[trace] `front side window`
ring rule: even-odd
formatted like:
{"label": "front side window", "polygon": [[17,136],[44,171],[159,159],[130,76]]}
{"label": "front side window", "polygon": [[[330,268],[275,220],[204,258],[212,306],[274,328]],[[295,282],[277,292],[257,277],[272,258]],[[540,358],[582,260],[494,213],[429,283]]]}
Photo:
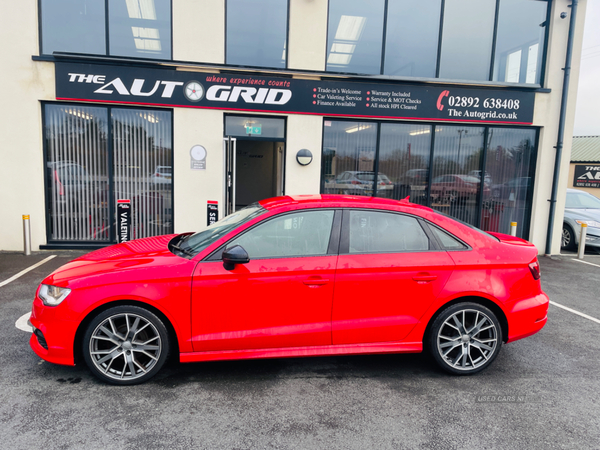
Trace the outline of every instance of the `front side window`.
{"label": "front side window", "polygon": [[286,68],[288,0],[227,0],[226,7],[226,63],[235,65],[276,68]]}
{"label": "front side window", "polygon": [[312,210],[292,213],[276,217],[261,224],[229,242],[227,246],[241,245],[249,255],[250,259],[265,258],[277,258],[326,255],[328,248],[334,216],[334,211],[330,210]]}
{"label": "front side window", "polygon": [[329,0],[329,16],[327,50],[327,61],[326,70],[336,72],[374,74],[380,74],[383,36],[384,6],[384,0]]}
{"label": "front side window", "polygon": [[383,212],[355,210],[349,212],[349,253],[389,253],[413,251],[425,251],[430,249],[429,240],[416,218],[403,215]]}
{"label": "front side window", "polygon": [[65,52],[158,59],[171,59],[171,0],[41,0],[41,18],[42,38],[41,53],[48,55],[54,52]]}

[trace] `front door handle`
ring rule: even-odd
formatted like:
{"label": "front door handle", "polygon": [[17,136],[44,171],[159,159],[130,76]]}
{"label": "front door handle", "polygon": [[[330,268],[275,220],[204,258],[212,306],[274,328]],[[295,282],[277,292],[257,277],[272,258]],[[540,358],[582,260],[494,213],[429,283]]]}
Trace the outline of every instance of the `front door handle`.
{"label": "front door handle", "polygon": [[423,272],[418,274],[413,277],[413,280],[419,282],[429,282],[433,281],[437,279],[437,275],[432,275],[428,273]]}
{"label": "front door handle", "polygon": [[311,286],[317,286],[324,285],[328,283],[329,283],[329,279],[325,279],[320,277],[311,277],[303,281],[303,284]]}

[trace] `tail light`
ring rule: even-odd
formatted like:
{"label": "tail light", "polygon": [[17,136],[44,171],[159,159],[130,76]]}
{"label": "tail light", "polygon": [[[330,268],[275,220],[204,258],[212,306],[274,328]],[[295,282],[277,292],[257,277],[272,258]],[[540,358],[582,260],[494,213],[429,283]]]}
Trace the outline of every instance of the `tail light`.
{"label": "tail light", "polygon": [[58,172],[57,170],[54,170],[54,177],[59,187],[59,195],[64,195],[64,187],[59,177]]}
{"label": "tail light", "polygon": [[532,275],[535,280],[539,280],[541,276],[540,270],[540,266],[538,260],[536,259],[535,261],[529,264],[529,268],[532,274]]}
{"label": "tail light", "polygon": [[354,185],[362,184],[360,181],[354,180],[350,183]]}

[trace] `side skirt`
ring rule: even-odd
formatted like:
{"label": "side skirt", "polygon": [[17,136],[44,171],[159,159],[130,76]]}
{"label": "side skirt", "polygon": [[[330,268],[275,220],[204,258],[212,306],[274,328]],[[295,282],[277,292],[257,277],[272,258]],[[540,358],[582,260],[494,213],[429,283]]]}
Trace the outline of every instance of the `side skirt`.
{"label": "side skirt", "polygon": [[180,353],[180,362],[191,362],[248,359],[273,358],[302,357],[339,355],[364,354],[407,353],[417,353],[422,352],[423,348],[422,342],[382,342],[378,343],[335,345],[324,346],[259,349],[233,350]]}

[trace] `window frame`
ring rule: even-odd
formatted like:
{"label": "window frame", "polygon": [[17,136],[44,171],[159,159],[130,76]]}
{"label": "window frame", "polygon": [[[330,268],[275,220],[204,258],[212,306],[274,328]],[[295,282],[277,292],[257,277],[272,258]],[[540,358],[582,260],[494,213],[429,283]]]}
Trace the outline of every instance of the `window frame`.
{"label": "window frame", "polygon": [[[104,44],[105,50],[103,54],[83,54],[90,56],[102,56],[114,58],[120,58],[146,60],[167,61],[173,61],[173,0],[169,0],[170,4],[170,13],[169,54],[169,58],[163,59],[158,59],[130,56],[125,56],[113,55],[109,53],[110,45],[110,37],[109,33],[110,29],[109,18],[109,0],[104,0],[104,10],[105,18],[104,22],[105,36],[105,40]],[[43,9],[42,3],[49,0],[37,0],[38,12],[38,55],[41,57],[53,57],[53,53],[49,54],[43,52],[43,29],[42,25]]]}
{"label": "window frame", "polygon": [[[444,250],[439,244],[437,240],[431,239],[431,233],[424,227],[424,219],[419,216],[404,212],[378,208],[362,208],[358,207],[354,208],[349,207],[343,209],[343,214],[339,250],[339,255],[366,255],[389,254],[404,254],[417,253],[438,252]],[[349,248],[350,226],[350,211],[360,211],[385,213],[399,215],[414,219],[419,225],[426,236],[430,244],[430,248],[426,250],[386,251],[378,252],[372,252],[350,253]]]}
{"label": "window frame", "polygon": [[313,207],[311,208],[302,208],[284,212],[278,214],[276,213],[264,218],[246,229],[232,236],[215,250],[200,261],[203,262],[210,262],[221,261],[223,252],[230,245],[232,241],[240,237],[258,227],[272,220],[296,213],[311,211],[334,211],[332,223],[332,227],[326,253],[321,255],[306,255],[274,257],[250,258],[250,261],[259,260],[266,260],[295,258],[318,257],[333,256],[338,255],[340,242],[342,215],[342,209],[326,207],[323,208]]}
{"label": "window frame", "polygon": [[[110,226],[109,231],[109,240],[105,242],[70,240],[56,240],[52,239],[49,226],[51,222],[49,205],[51,200],[47,187],[49,182],[47,168],[48,158],[48,144],[44,133],[42,134],[43,148],[44,180],[44,208],[46,244],[40,245],[40,249],[62,249],[67,248],[90,249],[98,249],[117,244],[116,228],[112,225],[116,222],[116,203],[114,197],[114,147],[113,142],[114,138],[111,113],[113,109],[122,109],[152,111],[170,112],[171,140],[171,158],[174,159],[174,114],[172,108],[158,108],[117,104],[112,105],[75,102],[40,101],[41,111],[42,129],[46,123],[46,105],[56,105],[105,108],[107,112],[107,128],[108,180],[109,191],[108,202],[108,210]],[[171,217],[175,217],[174,193],[175,189],[175,173],[174,169],[171,178]],[[170,232],[165,234],[172,234],[174,230],[174,223],[172,219]]]}
{"label": "window frame", "polygon": [[260,69],[264,69],[287,70],[289,66],[289,54],[290,18],[290,12],[291,0],[287,0],[286,28],[285,65],[282,69],[278,68],[262,66],[246,66],[242,65],[230,64],[227,62],[228,34],[227,30],[228,0],[224,0],[224,57],[223,61],[225,66],[234,67],[247,68]]}

